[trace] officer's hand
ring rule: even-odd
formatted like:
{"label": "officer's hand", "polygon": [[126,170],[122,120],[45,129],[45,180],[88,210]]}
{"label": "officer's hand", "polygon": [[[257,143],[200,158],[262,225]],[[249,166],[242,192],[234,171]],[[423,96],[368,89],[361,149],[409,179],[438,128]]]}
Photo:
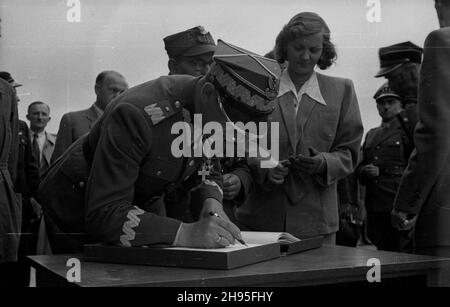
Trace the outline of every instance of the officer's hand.
{"label": "officer's hand", "polygon": [[298,171],[311,175],[315,175],[324,173],[326,166],[326,162],[323,156],[318,151],[313,148],[309,148],[310,157],[300,154],[295,157],[290,159],[290,160]]}
{"label": "officer's hand", "polygon": [[241,187],[241,182],[240,178],[236,175],[231,173],[226,173],[228,174],[223,175],[223,195],[224,199],[228,200],[232,200],[239,194]]}
{"label": "officer's hand", "polygon": [[229,221],[229,219],[225,212],[224,212],[222,204],[217,200],[213,198],[207,198],[203,203],[199,218],[201,219],[204,218],[209,218],[211,212],[219,214],[224,220]]}
{"label": "officer's hand", "polygon": [[284,163],[278,163],[278,165],[274,168],[269,169],[267,176],[268,180],[272,183],[277,185],[281,184],[285,181],[285,177],[289,174],[289,169],[287,166],[286,162]]}
{"label": "officer's hand", "polygon": [[370,178],[374,178],[379,176],[379,168],[376,166],[372,164],[367,164],[369,165],[364,166],[362,170],[362,171],[366,176]]}
{"label": "officer's hand", "polygon": [[412,228],[415,224],[417,220],[417,215],[412,216],[405,212],[399,211],[398,211],[394,208],[391,213],[391,219],[393,227],[399,230],[408,230]]}
{"label": "officer's hand", "polygon": [[240,231],[238,227],[229,221],[224,220],[221,216],[208,216],[207,218],[203,218],[194,223],[183,223],[180,230],[178,239],[177,246],[201,248],[220,248],[225,247],[231,244],[235,244],[235,238],[241,238]]}

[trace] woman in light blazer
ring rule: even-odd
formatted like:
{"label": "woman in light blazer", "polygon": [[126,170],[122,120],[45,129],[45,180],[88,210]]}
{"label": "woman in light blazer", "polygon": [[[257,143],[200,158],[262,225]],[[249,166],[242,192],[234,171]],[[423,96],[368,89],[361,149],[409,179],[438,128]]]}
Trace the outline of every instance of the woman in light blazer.
{"label": "woman in light blazer", "polygon": [[326,243],[335,244],[335,234],[338,229],[337,181],[352,173],[357,163],[363,130],[359,108],[352,80],[326,76],[315,72],[314,68],[326,69],[332,65],[336,58],[336,51],[330,40],[330,31],[324,20],[316,13],[304,12],[296,15],[283,28],[276,39],[275,56],[280,64],[288,62],[287,67],[282,73],[276,107],[270,120],[279,123],[279,149],[280,155],[277,167],[270,169],[261,169],[257,160],[249,161],[257,185],[246,202],[237,209],[236,216],[241,229],[260,231],[285,231],[300,237],[323,235]]}

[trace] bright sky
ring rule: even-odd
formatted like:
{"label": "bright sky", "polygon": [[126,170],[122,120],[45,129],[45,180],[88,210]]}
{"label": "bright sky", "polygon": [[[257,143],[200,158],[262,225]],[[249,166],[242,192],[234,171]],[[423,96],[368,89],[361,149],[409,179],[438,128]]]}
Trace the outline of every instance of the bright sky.
{"label": "bright sky", "polygon": [[[25,119],[27,105],[37,99],[50,104],[52,117],[47,130],[56,134],[61,116],[66,112],[88,108],[95,100],[94,79],[101,70],[117,70],[125,76],[131,87],[167,73],[167,60],[162,37],[199,25],[210,31],[215,39],[219,38],[260,54],[264,54],[273,48],[276,35],[292,16],[301,11],[314,11],[325,19],[331,29],[333,42],[338,46],[338,64],[324,73],[349,78],[354,82],[366,131],[380,123],[372,95],[385,80],[372,78],[379,66],[377,55],[378,47],[409,40],[421,47],[427,34],[438,27],[433,0],[226,0],[10,0],[1,0],[0,7],[1,28],[0,49],[0,70],[8,70],[17,81],[25,85],[18,90],[21,99],[19,110],[21,119]],[[380,21],[369,22],[367,16],[372,7],[380,3]],[[66,16],[77,8],[80,3],[79,15]],[[81,22],[68,22],[71,18],[77,20]]]}

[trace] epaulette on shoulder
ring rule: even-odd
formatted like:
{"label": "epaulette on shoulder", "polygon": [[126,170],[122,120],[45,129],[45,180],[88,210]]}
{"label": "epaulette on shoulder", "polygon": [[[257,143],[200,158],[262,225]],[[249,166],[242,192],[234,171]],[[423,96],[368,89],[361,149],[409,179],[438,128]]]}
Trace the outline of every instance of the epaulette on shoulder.
{"label": "epaulette on shoulder", "polygon": [[175,100],[164,100],[152,103],[144,107],[144,110],[151,120],[154,126],[162,121],[167,119],[182,111],[183,107],[182,101],[173,99]]}

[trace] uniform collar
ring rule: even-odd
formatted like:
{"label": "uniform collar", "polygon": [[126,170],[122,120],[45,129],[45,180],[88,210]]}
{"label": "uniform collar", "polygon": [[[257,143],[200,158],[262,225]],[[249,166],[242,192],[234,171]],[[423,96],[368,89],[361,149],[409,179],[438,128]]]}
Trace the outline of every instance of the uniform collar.
{"label": "uniform collar", "polygon": [[319,84],[318,82],[317,73],[314,71],[308,80],[304,83],[299,92],[297,92],[294,84],[292,81],[287,69],[284,69],[280,78],[280,84],[279,88],[278,97],[280,97],[289,92],[292,92],[296,98],[299,103],[303,94],[307,94],[310,98],[323,105],[327,105],[320,90]]}

